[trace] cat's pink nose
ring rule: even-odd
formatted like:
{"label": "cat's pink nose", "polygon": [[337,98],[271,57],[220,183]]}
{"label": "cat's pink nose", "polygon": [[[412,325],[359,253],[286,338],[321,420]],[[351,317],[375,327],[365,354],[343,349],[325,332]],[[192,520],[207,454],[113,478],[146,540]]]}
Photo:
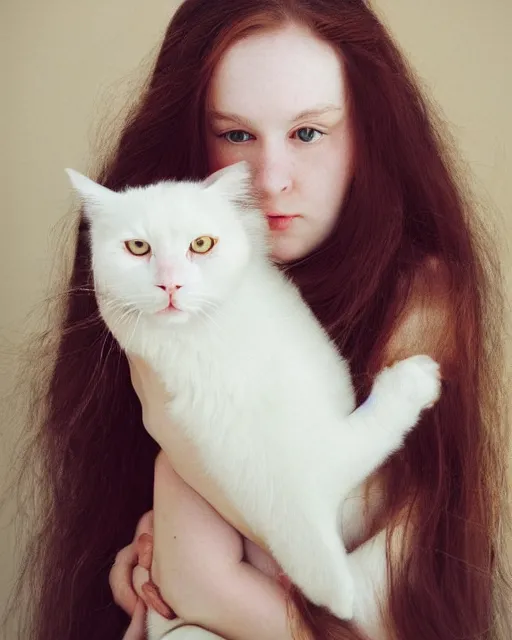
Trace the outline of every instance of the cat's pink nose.
{"label": "cat's pink nose", "polygon": [[157,287],[170,294],[171,294],[183,287],[181,286],[183,285],[172,284],[168,285],[160,284],[155,286],[157,286]]}

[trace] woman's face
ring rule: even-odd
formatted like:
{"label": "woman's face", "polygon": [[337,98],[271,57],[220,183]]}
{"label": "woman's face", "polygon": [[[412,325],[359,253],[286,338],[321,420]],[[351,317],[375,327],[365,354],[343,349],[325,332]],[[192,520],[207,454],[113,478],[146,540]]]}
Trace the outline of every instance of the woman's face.
{"label": "woman's face", "polygon": [[253,35],[233,45],[218,64],[211,82],[208,104],[208,153],[211,172],[245,159],[251,164],[255,173],[256,186],[262,195],[262,208],[266,212],[272,237],[272,256],[276,261],[287,262],[304,257],[317,247],[330,233],[336,221],[351,175],[352,143],[347,114],[347,103],[342,64],[334,49],[305,30],[293,25],[277,31]]}

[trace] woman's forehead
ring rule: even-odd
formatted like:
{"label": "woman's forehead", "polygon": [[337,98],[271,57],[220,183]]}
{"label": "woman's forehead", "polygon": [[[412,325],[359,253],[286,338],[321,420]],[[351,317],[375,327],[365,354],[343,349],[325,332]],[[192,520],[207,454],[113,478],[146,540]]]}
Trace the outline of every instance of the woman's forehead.
{"label": "woman's forehead", "polygon": [[209,106],[213,112],[239,115],[251,121],[265,118],[288,121],[293,121],[304,112],[324,109],[328,106],[339,109],[345,104],[345,90],[341,58],[333,48],[307,31],[298,27],[288,27],[281,30],[252,35],[236,43],[227,51],[215,70],[210,87]]}

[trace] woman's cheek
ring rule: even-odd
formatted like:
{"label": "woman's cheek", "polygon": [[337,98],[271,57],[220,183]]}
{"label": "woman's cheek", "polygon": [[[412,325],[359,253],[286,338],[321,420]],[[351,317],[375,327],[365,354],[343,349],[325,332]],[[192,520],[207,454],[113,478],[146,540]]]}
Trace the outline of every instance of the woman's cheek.
{"label": "woman's cheek", "polygon": [[209,168],[211,173],[238,162],[245,160],[251,163],[252,160],[248,151],[240,146],[232,145],[222,140],[216,139],[210,143],[208,148]]}

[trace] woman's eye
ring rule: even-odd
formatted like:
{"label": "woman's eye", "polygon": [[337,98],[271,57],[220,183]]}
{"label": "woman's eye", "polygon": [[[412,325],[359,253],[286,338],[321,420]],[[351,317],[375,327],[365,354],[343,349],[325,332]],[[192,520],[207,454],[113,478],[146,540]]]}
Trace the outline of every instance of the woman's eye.
{"label": "woman's eye", "polygon": [[312,128],[308,127],[304,127],[299,129],[295,133],[296,135],[302,142],[309,143],[313,142],[319,139],[325,135],[324,133]]}
{"label": "woman's eye", "polygon": [[222,138],[223,137],[230,142],[231,142],[236,144],[246,142],[252,138],[251,134],[241,130],[234,130],[229,132],[222,134]]}
{"label": "woman's eye", "polygon": [[151,249],[150,245],[146,241],[135,239],[133,240],[129,240],[125,242],[125,246],[129,252],[136,256],[144,256],[150,253]]}

